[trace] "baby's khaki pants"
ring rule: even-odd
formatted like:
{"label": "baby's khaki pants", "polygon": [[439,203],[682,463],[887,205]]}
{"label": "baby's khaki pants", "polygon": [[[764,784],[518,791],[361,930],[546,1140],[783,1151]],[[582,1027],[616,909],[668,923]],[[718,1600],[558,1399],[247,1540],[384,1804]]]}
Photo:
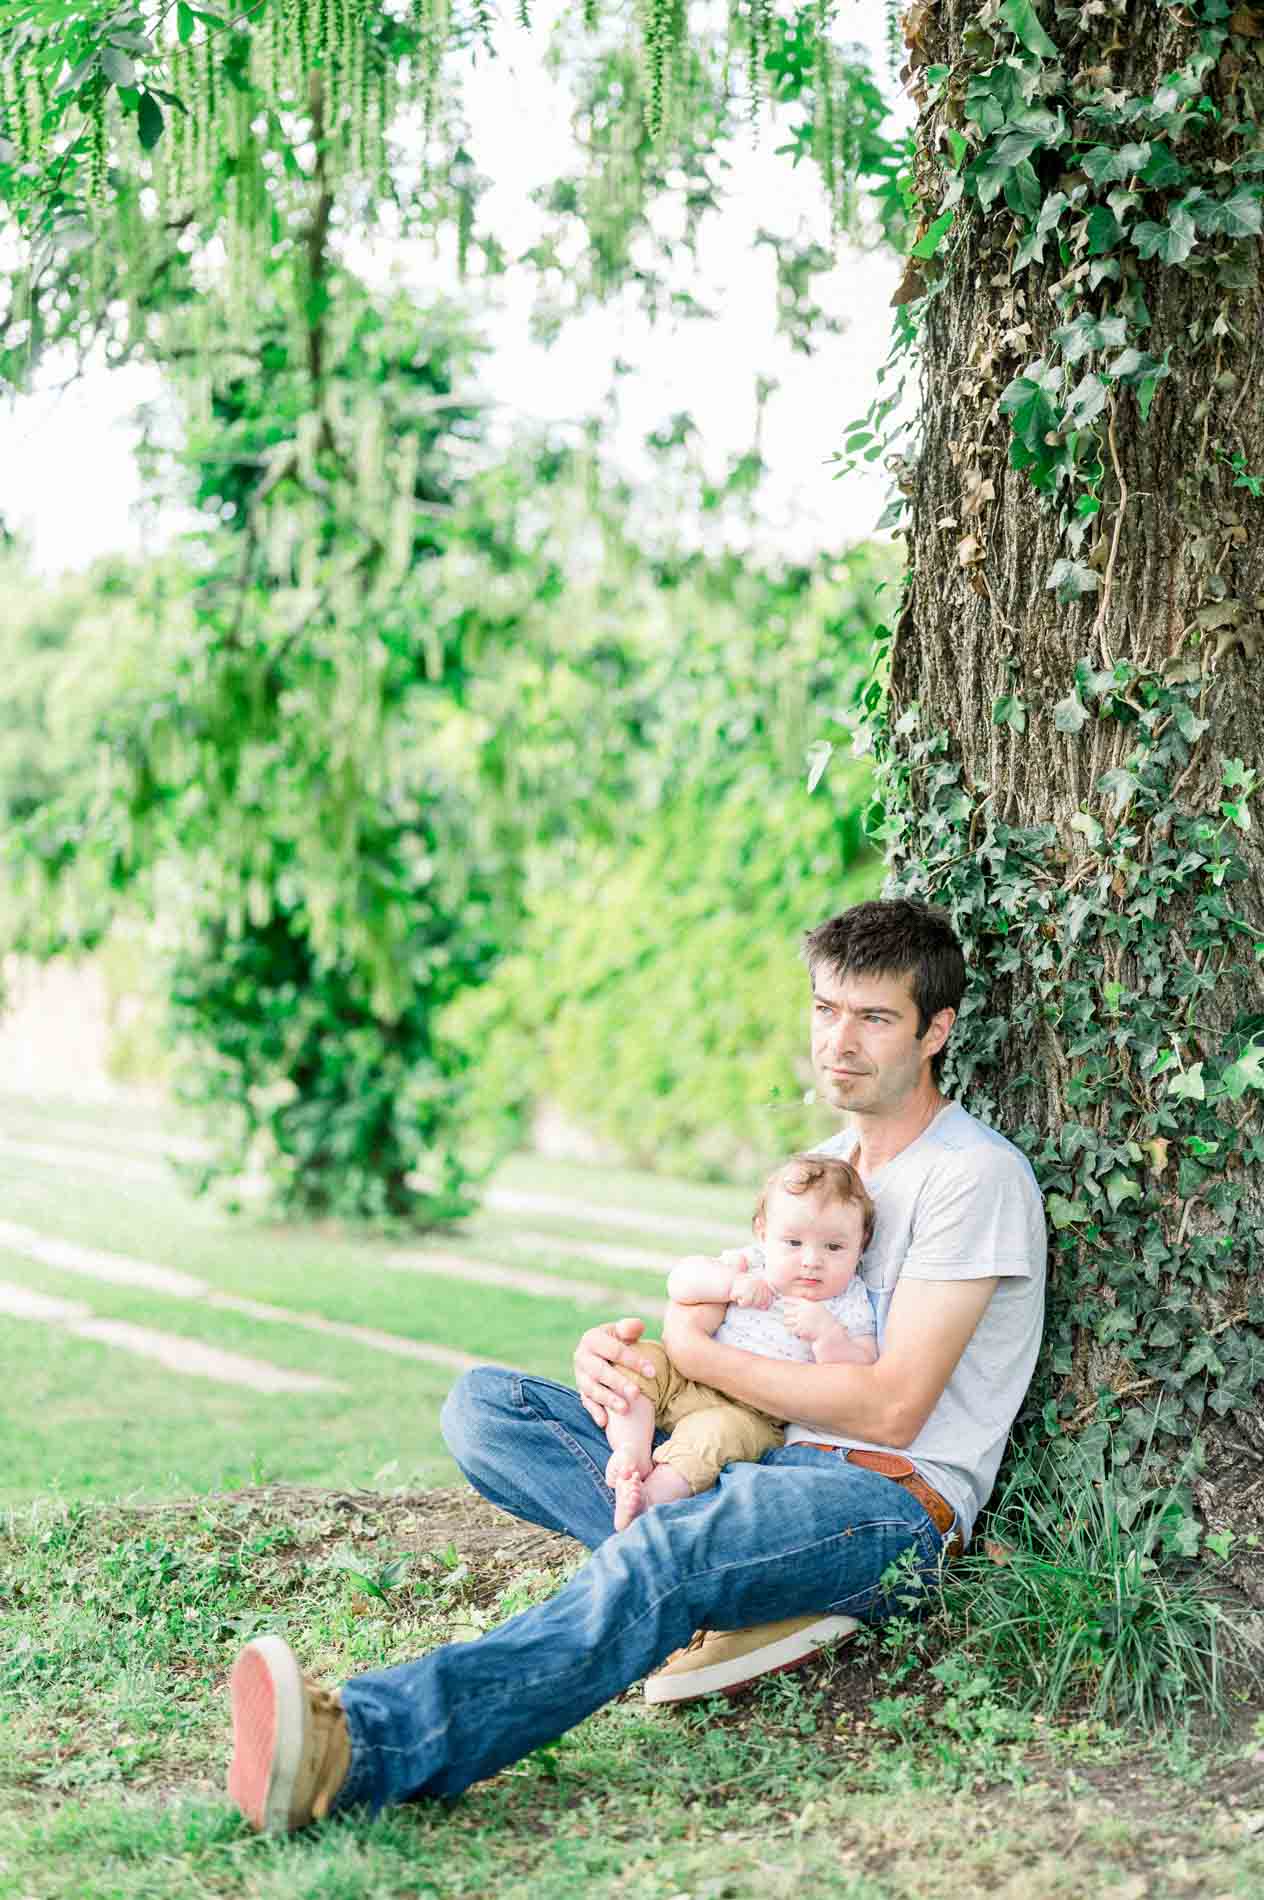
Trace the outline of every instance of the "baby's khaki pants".
{"label": "baby's khaki pants", "polygon": [[667,1465],[685,1479],[694,1494],[714,1486],[724,1465],[736,1461],[756,1462],[769,1450],[784,1444],[783,1426],[768,1416],[715,1390],[682,1377],[659,1342],[641,1342],[636,1349],[657,1367],[653,1379],[634,1371],[631,1375],[654,1404],[657,1426],[672,1433],[668,1440],[653,1451],[654,1462]]}

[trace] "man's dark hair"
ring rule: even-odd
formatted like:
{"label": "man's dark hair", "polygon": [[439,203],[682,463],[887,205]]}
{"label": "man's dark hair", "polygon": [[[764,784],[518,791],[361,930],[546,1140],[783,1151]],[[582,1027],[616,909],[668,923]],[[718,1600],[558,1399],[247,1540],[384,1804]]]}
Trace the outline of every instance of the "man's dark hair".
{"label": "man's dark hair", "polygon": [[[967,979],[961,945],[945,912],[915,900],[895,899],[865,902],[827,920],[806,934],[803,952],[812,976],[820,968],[827,968],[842,976],[910,976],[912,993],[918,1012],[918,1036],[924,1036],[933,1017],[943,1009],[959,1010]],[[938,1078],[946,1051],[942,1049],[932,1060],[932,1074]]]}

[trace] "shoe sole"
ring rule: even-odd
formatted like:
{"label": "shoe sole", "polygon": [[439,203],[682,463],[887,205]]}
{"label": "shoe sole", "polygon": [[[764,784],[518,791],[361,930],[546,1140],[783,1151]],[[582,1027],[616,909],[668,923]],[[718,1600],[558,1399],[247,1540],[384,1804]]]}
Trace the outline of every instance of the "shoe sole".
{"label": "shoe sole", "polygon": [[646,1679],[644,1698],[650,1704],[680,1703],[715,1694],[736,1695],[765,1677],[793,1670],[812,1660],[828,1644],[849,1636],[860,1626],[857,1618],[831,1615],[765,1647],[719,1663],[674,1674],[658,1674]]}
{"label": "shoe sole", "polygon": [[305,1706],[303,1682],[296,1658],[283,1639],[270,1635],[254,1640],[239,1653],[230,1677],[234,1746],[228,1781],[228,1795],[254,1830],[269,1835],[288,1832],[294,1791],[302,1759]]}

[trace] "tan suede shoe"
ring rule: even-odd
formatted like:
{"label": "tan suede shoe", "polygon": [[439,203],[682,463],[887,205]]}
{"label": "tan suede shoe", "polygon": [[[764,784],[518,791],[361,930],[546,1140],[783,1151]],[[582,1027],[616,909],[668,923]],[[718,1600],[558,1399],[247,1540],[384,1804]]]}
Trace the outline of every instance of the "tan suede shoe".
{"label": "tan suede shoe", "polygon": [[336,1694],[317,1687],[302,1674],[292,1650],[280,1637],[268,1636],[251,1641],[238,1655],[230,1677],[235,1752],[228,1776],[228,1794],[253,1829],[265,1833],[286,1833],[325,1817],[347,1774],[352,1756],[347,1722]]}
{"label": "tan suede shoe", "polygon": [[699,1631],[686,1648],[676,1651],[659,1670],[646,1680],[645,1699],[653,1704],[686,1702],[713,1694],[737,1695],[762,1677],[799,1668],[818,1657],[827,1646],[851,1635],[860,1626],[856,1618],[839,1615],[797,1617],[733,1632]]}

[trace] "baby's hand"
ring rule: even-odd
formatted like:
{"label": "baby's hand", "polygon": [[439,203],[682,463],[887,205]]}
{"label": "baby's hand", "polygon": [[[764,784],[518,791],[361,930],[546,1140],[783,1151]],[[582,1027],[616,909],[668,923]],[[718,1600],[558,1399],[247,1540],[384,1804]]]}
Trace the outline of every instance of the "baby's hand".
{"label": "baby's hand", "polygon": [[765,1310],[771,1306],[775,1296],[773,1290],[765,1279],[748,1271],[742,1271],[734,1280],[730,1294],[731,1301],[740,1307]]}
{"label": "baby's hand", "polygon": [[786,1298],[782,1305],[782,1315],[787,1328],[798,1338],[809,1343],[821,1340],[840,1328],[821,1302],[797,1298]]}

